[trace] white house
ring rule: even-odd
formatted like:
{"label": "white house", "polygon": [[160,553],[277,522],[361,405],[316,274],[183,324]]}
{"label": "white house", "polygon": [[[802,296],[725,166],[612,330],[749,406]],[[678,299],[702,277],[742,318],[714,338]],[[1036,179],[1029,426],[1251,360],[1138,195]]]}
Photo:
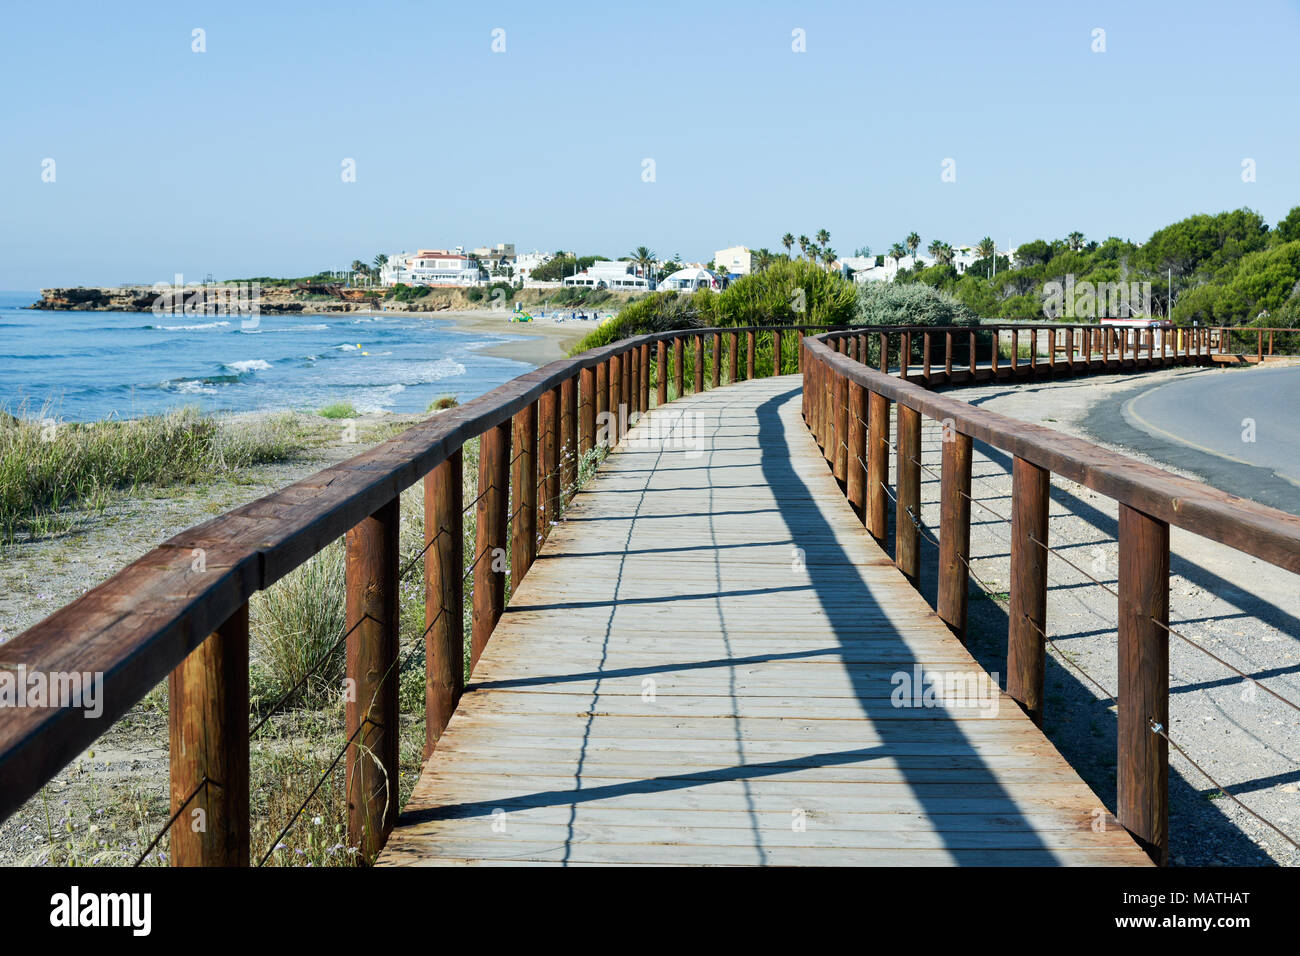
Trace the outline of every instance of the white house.
{"label": "white house", "polygon": [[530,253],[522,253],[516,256],[513,262],[515,279],[526,282],[530,279],[532,271],[538,268],[553,258],[551,254],[535,251]]}
{"label": "white house", "polygon": [[746,247],[742,245],[716,251],[713,261],[717,272],[734,275],[747,275],[753,272],[753,253]]}
{"label": "white house", "polygon": [[571,276],[564,277],[563,285],[573,287],[584,287],[628,291],[647,291],[654,288],[653,281],[637,274],[637,269],[634,263],[627,261],[611,261],[599,260],[592,263],[588,269]]}
{"label": "white house", "polygon": [[480,275],[479,265],[459,248],[455,250],[420,250],[414,253],[401,253],[390,255],[381,272],[381,283],[386,286],[392,286],[397,284],[422,285],[474,286],[478,284]]}

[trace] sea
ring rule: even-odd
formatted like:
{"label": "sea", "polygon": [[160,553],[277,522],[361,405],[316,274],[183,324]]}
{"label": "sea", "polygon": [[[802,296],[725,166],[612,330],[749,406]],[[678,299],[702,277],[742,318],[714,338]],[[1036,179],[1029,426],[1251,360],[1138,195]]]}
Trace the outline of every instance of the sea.
{"label": "sea", "polygon": [[330,315],[260,315],[255,322],[237,315],[217,316],[117,312],[39,311],[26,308],[41,298],[37,292],[0,292],[0,408],[13,414],[72,421],[139,417],[191,405],[206,413],[287,410],[313,411],[336,402],[350,402],[358,412],[419,413],[438,397],[451,394],[463,403],[533,368],[527,363],[485,355],[484,348],[525,336],[455,330],[451,321],[389,313]]}

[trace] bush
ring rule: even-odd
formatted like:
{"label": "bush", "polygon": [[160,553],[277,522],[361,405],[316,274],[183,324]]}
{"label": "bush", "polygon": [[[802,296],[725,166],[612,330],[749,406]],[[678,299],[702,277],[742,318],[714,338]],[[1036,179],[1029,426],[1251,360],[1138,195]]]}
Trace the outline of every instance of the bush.
{"label": "bush", "polygon": [[330,404],[321,408],[317,413],[321,416],[330,419],[345,419],[357,417],[357,412],[354,406],[350,402],[343,401]]}
{"label": "bush", "polygon": [[922,283],[865,282],[860,285],[857,292],[856,312],[852,325],[889,326],[974,326],[979,324],[979,316],[949,293]]}
{"label": "bush", "polygon": [[445,395],[437,398],[431,403],[426,410],[427,412],[439,411],[455,407],[459,404],[458,399],[453,395]]}

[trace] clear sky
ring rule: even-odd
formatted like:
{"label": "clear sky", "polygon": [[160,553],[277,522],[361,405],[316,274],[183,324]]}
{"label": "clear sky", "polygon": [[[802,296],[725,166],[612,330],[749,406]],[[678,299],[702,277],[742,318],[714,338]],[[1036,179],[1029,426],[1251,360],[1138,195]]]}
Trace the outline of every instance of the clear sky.
{"label": "clear sky", "polygon": [[[306,274],[403,249],[513,242],[522,250],[565,248],[617,257],[640,245],[695,261],[733,243],[780,250],[780,235],[828,229],[841,255],[865,244],[880,253],[911,230],[958,245],[992,234],[1000,245],[1071,232],[1144,240],[1154,229],[1191,213],[1251,206],[1273,223],[1300,202],[1300,14],[1294,1],[1218,2],[834,3],[325,2],[97,3],[6,3],[0,40],[0,289],[191,278]],[[193,29],[205,30],[206,53],[192,53]],[[356,182],[342,182],[343,160],[356,160]],[[942,163],[954,159],[956,182],[942,182]],[[1255,160],[1255,182],[1242,182],[1244,159]],[[1093,52],[1095,28],[1105,30],[1105,52]],[[496,28],[504,30],[505,52],[491,50]],[[54,182],[41,181],[46,159],[54,159]],[[645,159],[654,161],[654,182],[642,180]]]}

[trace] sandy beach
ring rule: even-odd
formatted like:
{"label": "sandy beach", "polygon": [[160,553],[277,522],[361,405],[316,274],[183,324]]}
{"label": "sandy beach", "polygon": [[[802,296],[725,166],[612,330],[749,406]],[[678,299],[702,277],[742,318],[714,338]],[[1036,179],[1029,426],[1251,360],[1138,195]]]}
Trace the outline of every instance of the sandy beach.
{"label": "sandy beach", "polygon": [[595,320],[579,321],[565,317],[561,320],[550,314],[543,318],[536,315],[530,323],[509,322],[510,313],[499,311],[444,311],[425,313],[410,313],[425,318],[451,321],[457,331],[500,333],[519,336],[520,340],[496,344],[483,349],[483,354],[524,362],[540,366],[568,356],[570,349],[598,325]]}

